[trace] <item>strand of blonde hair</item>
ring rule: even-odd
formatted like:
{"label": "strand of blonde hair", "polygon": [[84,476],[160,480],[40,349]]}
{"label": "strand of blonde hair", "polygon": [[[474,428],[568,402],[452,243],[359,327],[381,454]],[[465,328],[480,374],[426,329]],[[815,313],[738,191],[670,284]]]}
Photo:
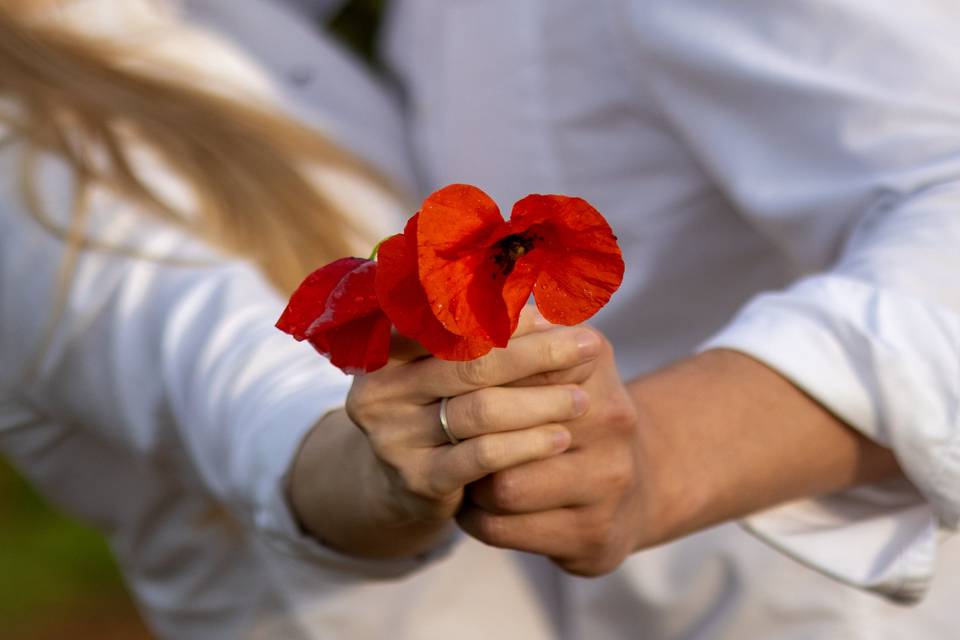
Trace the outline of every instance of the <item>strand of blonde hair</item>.
{"label": "strand of blonde hair", "polygon": [[[290,292],[304,275],[321,263],[351,253],[348,237],[364,233],[308,175],[312,167],[331,167],[351,174],[377,188],[399,196],[399,190],[370,167],[317,132],[254,100],[248,101],[205,90],[196,83],[173,77],[140,53],[77,32],[50,21],[30,20],[21,0],[0,0],[0,96],[12,99],[18,109],[5,116],[31,147],[56,154],[70,165],[80,193],[93,184],[112,189],[140,203],[152,215],[181,226],[230,253],[253,260],[281,292]],[[147,147],[192,189],[198,208],[194,213],[176,210],[137,175],[129,152],[133,143]],[[106,247],[77,231],[74,224],[62,229],[44,209],[40,198],[27,197],[31,212],[43,226],[68,242],[70,250],[124,250],[120,247]],[[24,193],[29,195],[35,171],[23,171]]]}

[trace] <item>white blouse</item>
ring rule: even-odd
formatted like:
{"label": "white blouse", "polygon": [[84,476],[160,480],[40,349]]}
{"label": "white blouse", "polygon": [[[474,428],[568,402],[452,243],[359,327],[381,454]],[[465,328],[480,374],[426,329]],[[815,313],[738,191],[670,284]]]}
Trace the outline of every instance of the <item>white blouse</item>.
{"label": "white blouse", "polygon": [[[132,204],[97,194],[89,232],[151,255],[187,260],[183,265],[91,252],[68,264],[59,243],[27,216],[17,187],[17,140],[0,149],[0,449],[53,501],[104,530],[151,627],[162,638],[543,639],[941,638],[954,634],[954,595],[960,587],[960,549],[952,536],[960,501],[957,405],[960,300],[951,275],[960,272],[960,108],[960,13],[950,4],[930,0],[901,9],[852,0],[803,4],[541,0],[396,0],[386,47],[408,101],[405,110],[423,190],[454,180],[475,182],[505,206],[529,192],[567,192],[589,198],[612,220],[628,261],[625,284],[596,322],[615,342],[624,375],[634,376],[706,344],[741,349],[773,365],[863,433],[895,449],[909,479],[787,505],[749,519],[750,534],[731,524],[635,555],[609,577],[587,580],[566,576],[543,558],[489,548],[464,538],[444,555],[390,562],[361,562],[324,549],[298,534],[282,496],[284,476],[301,437],[325,412],[341,403],[349,381],[313,353],[272,328],[283,304],[255,270],[140,216]],[[336,2],[320,0],[84,0],[75,19],[192,62],[273,99],[405,183],[410,183],[403,126],[391,98],[289,8],[328,10]],[[387,234],[400,226],[398,211],[369,190],[335,175],[325,177]],[[71,196],[66,170],[48,159],[39,178],[46,207],[65,223]],[[61,318],[47,330],[63,271],[75,273]],[[145,158],[139,169],[160,184],[171,180]],[[900,600],[924,600],[914,608],[901,608],[862,589]]]}

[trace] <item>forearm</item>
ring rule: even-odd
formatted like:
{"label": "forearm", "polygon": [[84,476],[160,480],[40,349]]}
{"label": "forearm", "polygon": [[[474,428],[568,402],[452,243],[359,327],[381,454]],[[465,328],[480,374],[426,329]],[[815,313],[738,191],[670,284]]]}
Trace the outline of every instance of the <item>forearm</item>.
{"label": "forearm", "polygon": [[348,554],[362,557],[381,558],[412,556],[435,547],[450,533],[450,520],[434,521],[415,520],[399,510],[399,501],[391,501],[391,487],[384,475],[386,471],[375,456],[367,438],[350,420],[343,410],[330,413],[322,419],[305,440],[297,456],[291,473],[288,494],[294,511],[305,530],[327,546]]}
{"label": "forearm", "polygon": [[651,495],[639,548],[649,546],[793,499],[824,494],[901,473],[893,454],[853,430],[772,369],[741,353],[715,349],[629,383],[628,389],[639,411],[641,459],[651,466],[643,489]]}

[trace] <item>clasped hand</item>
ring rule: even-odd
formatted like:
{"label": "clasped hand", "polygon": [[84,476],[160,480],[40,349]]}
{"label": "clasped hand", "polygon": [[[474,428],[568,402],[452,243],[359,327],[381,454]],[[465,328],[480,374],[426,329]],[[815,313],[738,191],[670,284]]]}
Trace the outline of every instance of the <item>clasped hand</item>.
{"label": "clasped hand", "polygon": [[[463,530],[485,543],[547,555],[566,570],[591,576],[613,570],[634,548],[638,514],[637,413],[617,373],[610,344],[597,331],[584,327],[554,327],[527,311],[510,345],[475,361],[457,363],[425,358],[400,363],[356,379],[347,403],[347,414],[365,435],[378,471],[373,509],[395,532],[406,525],[426,533],[456,518]],[[449,397],[446,410],[448,424],[460,443],[451,445],[439,424],[439,401]]]}

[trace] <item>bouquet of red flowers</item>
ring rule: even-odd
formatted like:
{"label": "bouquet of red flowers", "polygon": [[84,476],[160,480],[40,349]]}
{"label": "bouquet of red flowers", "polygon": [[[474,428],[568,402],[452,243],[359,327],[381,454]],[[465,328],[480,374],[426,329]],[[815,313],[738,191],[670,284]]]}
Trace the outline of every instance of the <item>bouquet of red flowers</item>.
{"label": "bouquet of red flowers", "polygon": [[416,340],[437,357],[450,360],[470,360],[484,355],[494,347],[504,347],[518,324],[519,316],[532,291],[540,313],[552,323],[570,325],[581,323],[605,305],[622,281],[624,265],[615,234],[601,214],[583,199],[559,195],[530,195],[515,203],[509,222],[503,219],[494,200],[472,185],[454,184],[443,188],[429,196],[401,233],[385,239],[375,251],[375,259],[341,258],[311,273],[293,294],[276,326],[299,340],[307,340],[333,364],[348,373],[370,372],[384,366],[388,360],[391,326],[403,335]]}

